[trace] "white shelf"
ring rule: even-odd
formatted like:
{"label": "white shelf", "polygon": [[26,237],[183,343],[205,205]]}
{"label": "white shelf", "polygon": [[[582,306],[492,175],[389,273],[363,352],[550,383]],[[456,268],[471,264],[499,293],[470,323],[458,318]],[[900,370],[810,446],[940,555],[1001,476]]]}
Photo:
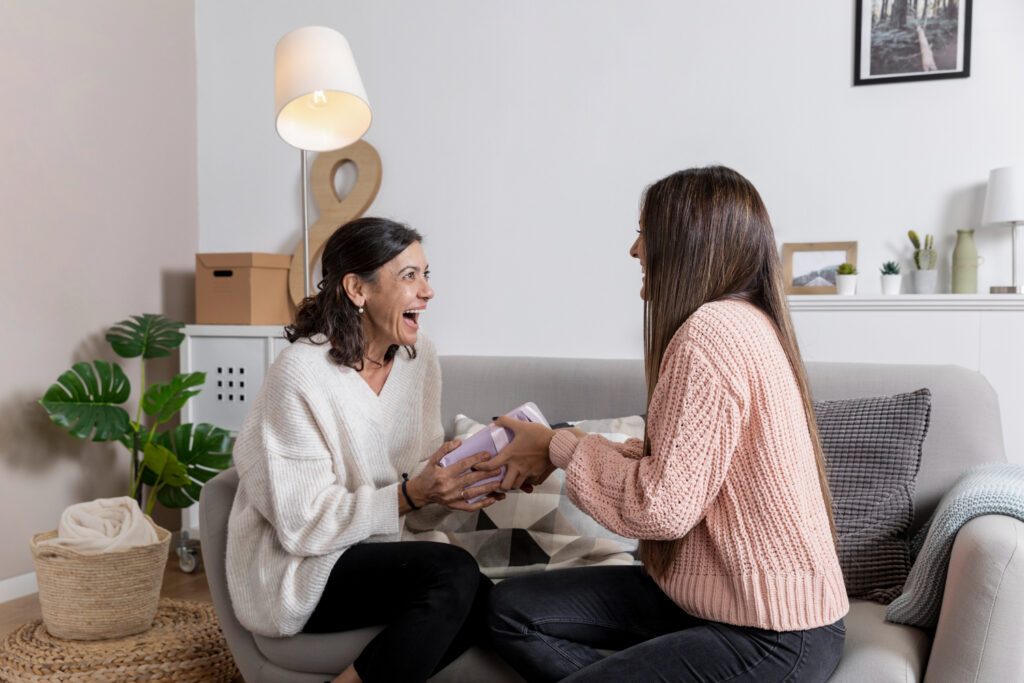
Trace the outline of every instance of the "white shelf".
{"label": "white shelf", "polygon": [[824,295],[790,295],[788,298],[791,311],[977,311],[1024,311],[1024,295],[1016,294],[986,294],[964,295],[945,294],[925,295],[906,294],[894,295],[856,295],[848,296],[828,294]]}
{"label": "white shelf", "polygon": [[202,324],[187,324],[184,329],[185,334],[196,337],[284,337],[284,325],[224,325]]}

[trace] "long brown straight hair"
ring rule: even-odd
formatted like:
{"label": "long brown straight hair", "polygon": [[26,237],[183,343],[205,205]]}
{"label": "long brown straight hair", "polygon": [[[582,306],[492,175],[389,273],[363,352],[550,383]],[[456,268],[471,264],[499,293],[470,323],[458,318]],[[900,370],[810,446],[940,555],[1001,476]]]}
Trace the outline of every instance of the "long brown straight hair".
{"label": "long brown straight hair", "polygon": [[[641,227],[646,263],[644,331],[646,376],[649,406],[666,348],[681,325],[704,303],[726,299],[742,299],[760,308],[773,322],[800,390],[810,438],[814,449],[820,485],[834,541],[835,529],[825,465],[807,379],[790,316],[773,229],[766,209],[756,189],[744,176],[726,167],[712,166],[675,172],[650,186],[644,194],[641,213]],[[643,541],[640,546],[640,556],[651,575],[662,576],[676,553],[680,539],[669,541]],[[650,455],[650,438],[645,438],[644,453]]]}

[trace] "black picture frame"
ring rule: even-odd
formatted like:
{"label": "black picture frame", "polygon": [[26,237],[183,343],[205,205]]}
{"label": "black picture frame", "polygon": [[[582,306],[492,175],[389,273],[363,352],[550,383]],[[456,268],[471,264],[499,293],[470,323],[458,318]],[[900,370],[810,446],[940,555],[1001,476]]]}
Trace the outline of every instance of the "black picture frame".
{"label": "black picture frame", "polygon": [[[854,59],[854,86],[969,77],[970,69],[972,0],[856,0]],[[895,19],[902,7],[904,11],[904,26],[900,27]],[[887,50],[879,49],[885,43]]]}

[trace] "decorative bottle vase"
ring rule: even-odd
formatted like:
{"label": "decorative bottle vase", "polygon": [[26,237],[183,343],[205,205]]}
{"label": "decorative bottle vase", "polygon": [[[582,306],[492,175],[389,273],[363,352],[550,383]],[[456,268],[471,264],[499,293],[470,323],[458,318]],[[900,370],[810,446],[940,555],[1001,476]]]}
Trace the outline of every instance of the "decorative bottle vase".
{"label": "decorative bottle vase", "polygon": [[973,237],[974,229],[957,230],[957,238],[952,257],[952,293],[957,294],[972,294],[977,293],[978,254]]}

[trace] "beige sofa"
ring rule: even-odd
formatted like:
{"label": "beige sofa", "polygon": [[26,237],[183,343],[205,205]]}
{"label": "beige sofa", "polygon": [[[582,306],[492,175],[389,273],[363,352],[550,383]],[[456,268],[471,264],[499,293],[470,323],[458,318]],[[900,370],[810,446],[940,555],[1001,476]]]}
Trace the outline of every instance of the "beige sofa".
{"label": "beige sofa", "polygon": [[[831,681],[846,683],[898,681],[1024,681],[1024,523],[1004,516],[977,517],[963,527],[954,545],[940,618],[935,632],[884,622],[884,605],[854,600],[847,618],[847,640],[840,664]],[[807,367],[815,400],[891,395],[927,387],[932,391],[932,416],[916,487],[914,531],[927,519],[941,497],[963,471],[976,463],[1005,461],[997,400],[989,384],[977,373],[955,366],[812,364]],[[643,369],[640,360],[442,357],[443,383],[442,413],[450,436],[456,412],[484,421],[527,399],[535,401],[552,421],[621,416],[645,412]],[[224,576],[224,553],[227,517],[238,476],[230,469],[204,486],[200,507],[202,551],[213,598],[231,650],[246,682],[285,681],[320,683],[345,668],[378,629],[371,628],[345,633],[273,639],[251,635],[233,617]],[[509,667],[484,648],[473,648],[432,679],[438,681],[521,681]]]}

